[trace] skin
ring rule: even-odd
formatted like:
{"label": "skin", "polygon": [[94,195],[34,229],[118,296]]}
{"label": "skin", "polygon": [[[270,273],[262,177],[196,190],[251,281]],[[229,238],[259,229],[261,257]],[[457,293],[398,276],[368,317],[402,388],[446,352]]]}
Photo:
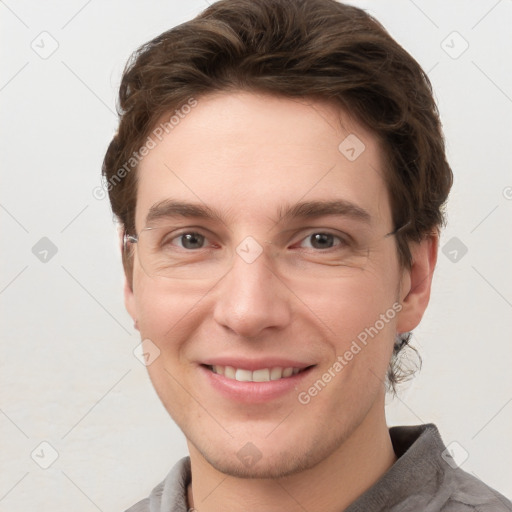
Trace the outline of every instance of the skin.
{"label": "skin", "polygon": [[[187,437],[192,467],[192,483],[188,490],[189,506],[203,512],[219,510],[242,511],[342,511],[384,474],[395,460],[384,413],[385,377],[396,333],[416,328],[428,303],[438,241],[435,234],[412,246],[413,264],[410,270],[399,266],[394,236],[383,237],[394,229],[383,171],[382,152],[376,137],[339,108],[319,101],[295,100],[243,92],[230,92],[199,98],[197,107],[140,162],[136,216],[137,233],[145,227],[149,208],[167,198],[209,205],[222,213],[223,222],[209,222],[207,226],[222,247],[232,251],[249,235],[265,250],[251,265],[235,254],[223,279],[182,281],[148,276],[134,257],[133,282],[125,285],[125,303],[142,336],[156,344],[161,354],[147,369],[162,403]],[[286,228],[302,228],[300,224],[277,223],[277,210],[285,203],[347,199],[370,213],[369,233],[375,234],[363,264],[346,270],[330,279],[327,273],[318,279],[301,278],[301,272],[280,275],[274,255],[290,254],[311,230],[293,238],[294,245],[280,235]],[[199,361],[218,355],[248,357],[291,357],[316,364],[299,388],[266,403],[240,404],[217,393],[198,369]],[[297,395],[318,380],[366,327],[371,326],[398,300],[403,309],[306,405],[298,403]],[[365,143],[365,151],[351,163],[337,147],[352,132]],[[244,466],[236,454],[248,441],[256,447],[262,458],[254,465]],[[306,227],[337,229],[343,220],[335,216],[324,216],[305,222]],[[201,219],[180,219],[180,226],[204,225]]]}

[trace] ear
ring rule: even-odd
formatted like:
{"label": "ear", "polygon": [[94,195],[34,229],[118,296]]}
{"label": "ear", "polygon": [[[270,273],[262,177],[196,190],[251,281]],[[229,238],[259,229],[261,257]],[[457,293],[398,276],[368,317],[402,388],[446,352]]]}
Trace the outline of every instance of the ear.
{"label": "ear", "polygon": [[[124,271],[124,297],[125,307],[127,311],[132,318],[133,319],[135,327],[138,331],[136,310],[135,303],[135,297],[133,291],[132,280],[133,278],[131,270],[131,267],[127,266],[126,253],[124,245],[124,229],[119,230],[120,238],[120,248],[121,252]],[[126,270],[130,267],[130,271]]]}
{"label": "ear", "polygon": [[134,322],[134,326],[138,331],[137,317],[136,312],[135,301],[135,297],[132,288],[131,284],[125,275],[124,290],[124,300],[126,309],[129,314]]}
{"label": "ear", "polygon": [[402,307],[397,320],[397,333],[409,332],[418,326],[429,302],[433,274],[437,259],[439,238],[438,233],[431,233],[419,243],[414,243],[410,245],[412,260],[412,265],[410,269],[404,269],[400,290],[400,296]]}

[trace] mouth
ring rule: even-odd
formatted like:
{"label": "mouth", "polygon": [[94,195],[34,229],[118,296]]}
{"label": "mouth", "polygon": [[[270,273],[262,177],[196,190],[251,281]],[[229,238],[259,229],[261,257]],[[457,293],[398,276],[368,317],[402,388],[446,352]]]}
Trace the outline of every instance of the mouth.
{"label": "mouth", "polygon": [[264,382],[275,381],[289,378],[306,371],[314,366],[313,365],[302,368],[294,367],[278,367],[262,368],[251,370],[240,368],[236,368],[232,366],[210,365],[202,365],[210,371],[227,379],[242,382]]}
{"label": "mouth", "polygon": [[204,393],[212,392],[221,396],[233,403],[252,405],[268,403],[272,401],[290,399],[315,368],[318,365],[285,358],[250,359],[235,357],[219,357],[214,359],[203,361],[198,365],[205,386]]}

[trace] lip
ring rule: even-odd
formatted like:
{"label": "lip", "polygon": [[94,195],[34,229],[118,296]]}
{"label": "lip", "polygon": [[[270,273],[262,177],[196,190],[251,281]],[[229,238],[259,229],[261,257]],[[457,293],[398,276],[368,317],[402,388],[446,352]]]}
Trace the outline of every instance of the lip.
{"label": "lip", "polygon": [[[224,377],[211,371],[207,366],[202,364],[197,367],[206,380],[208,386],[229,400],[246,404],[262,404],[282,397],[294,390],[297,391],[297,387],[302,380],[309,375],[314,366],[301,364],[296,362],[291,365],[289,360],[286,365],[293,366],[297,368],[306,368],[302,371],[292,376],[273,381],[259,382],[244,382]],[[269,367],[264,365],[269,363],[267,359],[263,366],[259,366],[260,362],[251,368],[247,367],[247,360],[245,366],[240,361],[239,366],[235,364],[212,363],[224,366],[231,366],[252,370]],[[285,366],[278,364],[272,364],[269,366]]]}
{"label": "lip", "polygon": [[251,359],[219,357],[217,358],[213,358],[201,361],[201,364],[208,366],[212,366],[216,365],[221,366],[229,366],[252,371],[264,368],[282,367],[285,368],[290,367],[304,369],[315,364],[313,363],[301,362],[288,359],[280,358]]}

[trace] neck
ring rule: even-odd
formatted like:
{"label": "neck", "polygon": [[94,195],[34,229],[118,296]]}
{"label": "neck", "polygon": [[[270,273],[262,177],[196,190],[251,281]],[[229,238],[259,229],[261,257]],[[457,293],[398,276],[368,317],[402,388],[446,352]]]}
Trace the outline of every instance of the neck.
{"label": "neck", "polygon": [[396,460],[383,412],[376,418],[371,418],[376,413],[371,411],[367,417],[345,441],[326,459],[312,468],[280,479],[242,479],[225,475],[208,464],[194,446],[189,445],[191,462],[192,482],[188,489],[188,506],[200,512],[211,512],[221,510],[229,510],[235,512],[248,512],[264,510],[270,512],[286,510],[290,512],[338,512],[346,508],[381,478]]}

